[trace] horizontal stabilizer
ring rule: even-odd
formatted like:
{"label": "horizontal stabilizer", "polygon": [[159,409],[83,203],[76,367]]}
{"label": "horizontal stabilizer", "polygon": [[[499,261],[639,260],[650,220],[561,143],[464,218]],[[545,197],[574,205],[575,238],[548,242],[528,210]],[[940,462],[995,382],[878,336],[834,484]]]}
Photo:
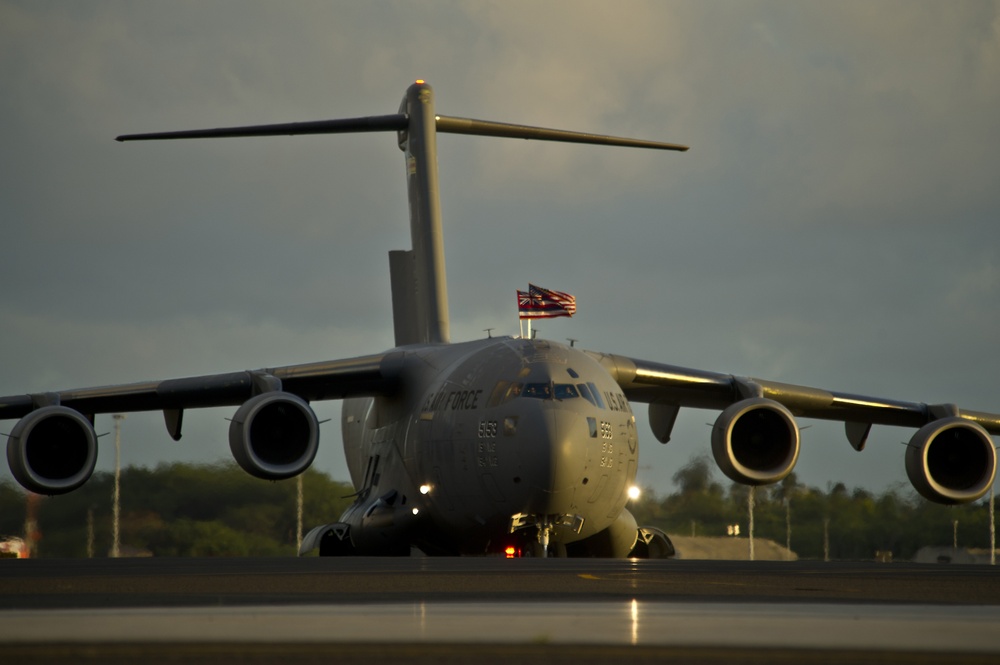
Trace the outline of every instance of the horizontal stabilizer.
{"label": "horizontal stabilizer", "polygon": [[348,133],[356,133],[405,130],[408,126],[408,117],[404,114],[389,115],[290,123],[194,130],[122,135],[117,137],[115,141],[150,140],[270,136]]}
{"label": "horizontal stabilizer", "polygon": [[449,133],[565,142],[680,151],[687,151],[690,147],[682,145],[579,132],[464,118],[437,116],[436,127],[438,132]]}
{"label": "horizontal stabilizer", "polygon": [[[306,135],[402,131],[409,129],[409,117],[404,113],[388,115],[289,123],[150,133],[121,135],[115,141],[158,140],[212,138]],[[687,151],[689,147],[683,145],[572,131],[448,116],[435,116],[437,132],[447,133],[563,142],[678,151]]]}

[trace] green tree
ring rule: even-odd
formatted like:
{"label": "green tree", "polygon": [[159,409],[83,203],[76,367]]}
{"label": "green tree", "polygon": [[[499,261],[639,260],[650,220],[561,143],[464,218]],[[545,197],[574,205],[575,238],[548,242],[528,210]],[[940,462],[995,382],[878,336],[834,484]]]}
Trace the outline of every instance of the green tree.
{"label": "green tree", "polygon": [[[928,501],[906,487],[897,487],[877,495],[860,488],[849,489],[844,483],[830,483],[825,491],[801,485],[793,473],[775,485],[758,487],[755,491],[755,536],[784,543],[787,536],[786,519],[791,523],[791,549],[802,558],[822,559],[827,541],[830,557],[836,559],[871,560],[878,551],[891,552],[894,559],[910,560],[922,546],[951,546],[957,529],[958,547],[989,547],[989,513],[986,499],[970,504],[948,507]],[[659,527],[674,535],[723,535],[727,524],[740,524],[742,533],[746,533],[748,487],[733,482],[726,491],[713,479],[714,464],[708,457],[695,457],[674,475],[678,491],[662,499],[650,491],[629,505],[639,524]]]}
{"label": "green tree", "polygon": [[693,533],[700,535],[723,535],[727,524],[733,523],[737,515],[727,500],[721,484],[714,481],[714,464],[706,457],[702,456],[693,459],[673,476],[673,480],[681,489],[663,500],[661,511],[663,521],[661,527],[670,532],[687,535]]}
{"label": "green tree", "polygon": [[[180,463],[149,468],[131,467],[121,470],[121,541],[123,549],[145,551],[158,556],[199,556],[292,555],[296,552],[297,482],[293,479],[275,482],[253,478],[234,465],[193,465]],[[38,526],[43,535],[35,554],[48,557],[87,557],[88,512],[92,514],[94,555],[106,556],[112,545],[111,505],[113,476],[99,471],[79,490],[62,496],[42,498],[38,508]],[[351,502],[352,488],[316,471],[310,470],[303,474],[304,499],[303,528],[335,521]],[[21,534],[24,520],[24,492],[7,483],[0,485],[0,514],[11,535]]]}

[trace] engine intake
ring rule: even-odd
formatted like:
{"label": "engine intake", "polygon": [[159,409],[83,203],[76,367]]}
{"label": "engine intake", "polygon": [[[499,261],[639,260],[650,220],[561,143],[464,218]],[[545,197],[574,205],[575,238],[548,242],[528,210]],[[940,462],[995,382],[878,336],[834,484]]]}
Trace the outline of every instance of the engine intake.
{"label": "engine intake", "polygon": [[230,448],[236,462],[248,473],[262,479],[277,480],[293,477],[305,471],[312,464],[318,449],[319,427],[317,418],[310,406],[298,396],[285,392],[268,392],[253,397],[241,406],[231,421],[229,434]]}
{"label": "engine intake", "polygon": [[996,452],[989,434],[977,423],[955,416],[934,421],[919,429],[910,441],[905,456],[906,471],[912,486],[925,498],[943,504],[965,503],[977,500],[985,494],[992,485],[996,471]]}
{"label": "engine intake", "polygon": [[759,397],[736,402],[723,410],[714,424],[712,435],[712,451],[717,464],[724,474],[734,481],[750,485],[762,485],[780,481],[790,473],[798,458],[800,446],[799,429],[790,411],[780,403]]}
{"label": "engine intake", "polygon": [[16,423],[8,438],[7,457],[12,474],[23,487],[32,492],[47,495],[63,494],[76,489],[89,479],[95,468],[97,456],[97,439],[92,423],[82,414],[65,406],[46,406],[33,411]]}

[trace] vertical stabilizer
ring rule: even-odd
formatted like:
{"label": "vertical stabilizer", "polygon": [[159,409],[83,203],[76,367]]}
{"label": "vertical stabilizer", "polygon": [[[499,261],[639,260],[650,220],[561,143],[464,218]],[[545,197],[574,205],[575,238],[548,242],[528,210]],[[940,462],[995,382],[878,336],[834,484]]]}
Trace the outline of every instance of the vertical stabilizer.
{"label": "vertical stabilizer", "polygon": [[[432,88],[423,81],[418,81],[407,89],[400,110],[408,119],[408,127],[399,132],[399,145],[405,153],[415,285],[415,311],[419,342],[434,343],[448,343],[450,339],[443,238],[439,195],[436,144],[436,123]],[[394,282],[394,316],[400,313],[395,307],[396,287]]]}
{"label": "vertical stabilizer", "polygon": [[421,79],[407,89],[398,113],[388,115],[289,123],[124,135],[116,137],[117,141],[178,139],[383,132],[397,132],[399,147],[405,152],[412,245],[412,250],[390,253],[394,324],[397,345],[416,343],[449,343],[450,337],[442,226],[439,196],[436,139],[437,132],[459,134],[681,151],[689,149],[682,145],[507,123],[436,115],[432,88]]}

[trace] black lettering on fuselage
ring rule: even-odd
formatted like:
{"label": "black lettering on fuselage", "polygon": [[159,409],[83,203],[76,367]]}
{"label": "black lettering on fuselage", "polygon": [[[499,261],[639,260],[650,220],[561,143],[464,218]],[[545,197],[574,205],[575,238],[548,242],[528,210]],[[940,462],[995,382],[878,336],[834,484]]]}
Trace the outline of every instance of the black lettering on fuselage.
{"label": "black lettering on fuselage", "polygon": [[478,409],[478,400],[483,391],[482,389],[476,389],[474,390],[452,391],[442,391],[428,395],[423,407],[422,411],[471,410]]}
{"label": "black lettering on fuselage", "polygon": [[624,394],[618,393],[612,393],[608,391],[604,391],[603,394],[607,405],[610,410],[619,412],[632,413],[630,405]]}

